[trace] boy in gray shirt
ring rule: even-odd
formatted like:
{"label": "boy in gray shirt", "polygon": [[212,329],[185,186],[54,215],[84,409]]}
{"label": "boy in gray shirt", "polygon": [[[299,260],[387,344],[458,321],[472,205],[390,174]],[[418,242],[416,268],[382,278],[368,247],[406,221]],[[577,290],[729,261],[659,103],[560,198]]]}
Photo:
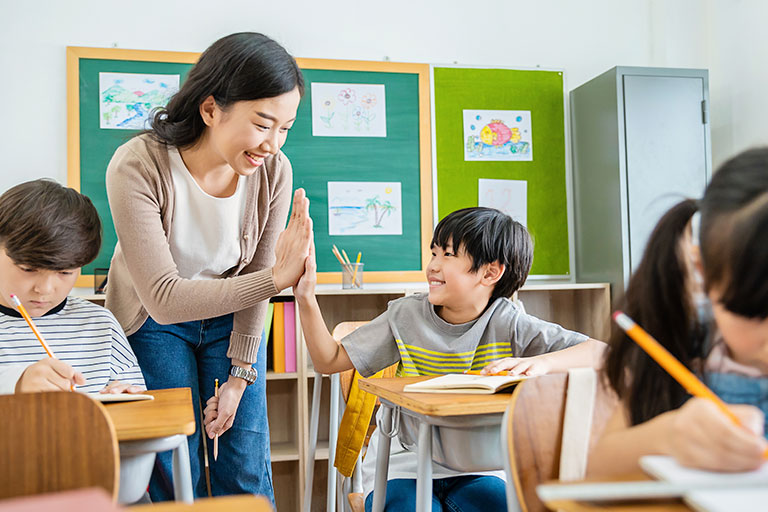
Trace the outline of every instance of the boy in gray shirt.
{"label": "boy in gray shirt", "polygon": [[[316,279],[314,253],[307,259],[305,273],[294,289],[305,339],[316,370],[325,373],[334,373],[353,368],[366,377],[398,361],[398,376],[435,375],[480,369],[490,373],[508,369],[513,374],[541,375],[548,372],[565,371],[571,367],[598,366],[605,347],[603,343],[528,315],[508,298],[525,283],[532,261],[532,242],[525,228],[505,214],[491,208],[467,208],[450,213],[436,227],[431,244],[432,258],[427,267],[428,294],[417,294],[391,301],[386,312],[337,343],[328,332],[314,294]],[[433,499],[453,510],[506,510],[503,472],[464,474],[433,464]],[[412,510],[415,502],[416,455],[392,440],[385,510]],[[363,467],[363,485],[366,496],[366,510],[370,511],[378,430],[372,439]]]}

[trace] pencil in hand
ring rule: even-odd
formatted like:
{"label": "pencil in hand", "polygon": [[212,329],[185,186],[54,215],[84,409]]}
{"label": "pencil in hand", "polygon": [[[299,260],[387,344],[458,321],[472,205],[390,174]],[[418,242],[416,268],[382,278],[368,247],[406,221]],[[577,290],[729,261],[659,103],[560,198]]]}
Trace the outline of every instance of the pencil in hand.
{"label": "pencil in hand", "polygon": [[[218,456],[218,448],[219,434],[217,433],[214,438],[213,447],[213,453],[214,461],[216,461]],[[219,395],[219,380],[215,378],[215,396],[218,397]],[[218,409],[218,405],[217,403],[217,407]]]}
{"label": "pencil in hand", "polygon": [[[40,332],[19,299],[15,294],[10,294],[10,299],[27,323],[37,338],[48,356],[53,359],[57,359],[55,355],[48,345]],[[74,392],[74,384],[70,384],[70,390]]]}
{"label": "pencil in hand", "polygon": [[[736,425],[743,426],[739,419],[715,393],[711,390],[654,338],[627,315],[621,311],[616,311],[612,316],[617,325],[671,376],[693,396],[710,400]],[[764,455],[768,459],[768,448]]]}

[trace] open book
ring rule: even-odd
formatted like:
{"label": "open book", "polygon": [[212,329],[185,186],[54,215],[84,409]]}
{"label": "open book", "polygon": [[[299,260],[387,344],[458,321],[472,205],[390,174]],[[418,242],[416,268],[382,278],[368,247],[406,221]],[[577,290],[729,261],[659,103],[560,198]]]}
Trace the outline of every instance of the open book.
{"label": "open book", "polygon": [[539,485],[536,492],[543,501],[565,500],[592,501],[638,500],[659,498],[682,497],[686,503],[695,510],[702,512],[717,512],[749,510],[760,510],[768,501],[768,463],[755,471],[740,473],[723,473],[697,470],[681,466],[670,456],[645,456],[640,458],[640,466],[647,474],[659,480],[654,481],[581,482]]}
{"label": "open book", "polygon": [[510,376],[470,375],[471,374],[448,374],[404,386],[403,391],[408,392],[431,393],[445,393],[492,394],[509,387],[528,377],[522,375]]}
{"label": "open book", "polygon": [[147,400],[154,400],[153,396],[148,394],[128,393],[102,393],[97,392],[93,393],[84,393],[94,400],[104,403],[113,402],[140,401]]}

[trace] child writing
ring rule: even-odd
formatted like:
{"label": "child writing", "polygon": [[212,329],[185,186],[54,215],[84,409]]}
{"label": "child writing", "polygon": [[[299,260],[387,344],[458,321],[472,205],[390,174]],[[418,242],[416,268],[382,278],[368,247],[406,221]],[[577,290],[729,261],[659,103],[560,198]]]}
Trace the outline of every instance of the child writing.
{"label": "child writing", "polygon": [[[101,224],[96,210],[89,199],[75,191],[48,180],[37,180],[15,186],[0,196],[0,393],[70,390],[72,384],[81,392],[137,392],[144,389],[144,381],[136,359],[118,323],[108,310],[85,300],[68,296],[79,274],[80,267],[89,263],[97,256],[101,243]],[[48,357],[31,329],[13,306],[10,297],[13,293],[18,297],[59,360]]]}
{"label": "child writing", "polygon": [[[502,371],[538,375],[577,366],[594,366],[601,360],[604,344],[525,314],[509,297],[524,284],[533,259],[532,242],[525,228],[505,214],[491,208],[467,208],[451,213],[437,225],[431,244],[432,258],[427,267],[428,294],[415,294],[390,302],[386,312],[337,343],[327,331],[314,293],[316,280],[314,253],[307,259],[305,272],[294,290],[301,316],[303,331],[315,368],[322,373],[332,373],[354,368],[365,377],[399,361],[398,375],[407,376],[460,373],[466,370]],[[503,471],[474,474],[462,474],[435,464],[433,468],[434,481],[433,500],[451,504],[451,510],[506,510]],[[393,441],[385,508],[398,511],[412,509],[415,501],[416,454],[406,450],[397,442]],[[363,465],[363,474],[366,511],[372,507],[372,490],[378,434],[376,430]]]}
{"label": "child writing", "polygon": [[[648,454],[669,454],[686,466],[710,470],[739,471],[755,469],[765,462],[766,441],[764,420],[768,407],[768,209],[768,148],[744,152],[724,164],[713,178],[698,206],[701,224],[696,217],[697,202],[688,200],[677,205],[663,217],[649,239],[643,260],[630,281],[622,309],[719,395],[728,405],[743,425],[737,426],[709,400],[689,397],[683,388],[621,332],[614,328],[605,366],[608,380],[622,401],[590,457],[587,473],[591,476],[614,475],[638,470],[638,457]],[[695,298],[703,290],[711,303],[711,314]]]}

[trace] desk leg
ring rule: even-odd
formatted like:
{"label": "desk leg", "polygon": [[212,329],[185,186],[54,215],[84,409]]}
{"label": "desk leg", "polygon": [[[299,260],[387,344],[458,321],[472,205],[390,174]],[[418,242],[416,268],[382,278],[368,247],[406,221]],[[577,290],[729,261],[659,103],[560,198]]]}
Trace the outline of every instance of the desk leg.
{"label": "desk leg", "polygon": [[[372,512],[383,512],[386,499],[386,494],[390,448],[391,439],[381,431],[376,459],[376,464],[372,508]],[[385,431],[391,432],[392,428],[392,408],[382,403],[381,407],[382,413],[381,423],[378,427]]]}
{"label": "desk leg", "polygon": [[418,458],[416,490],[416,512],[431,512],[432,494],[432,429],[430,424],[422,421],[419,425],[417,454]]}
{"label": "desk leg", "polygon": [[176,501],[182,501],[186,503],[193,503],[194,497],[192,486],[192,482],[188,444],[186,436],[180,435],[180,442],[173,451],[172,460],[173,476],[174,496]]}

